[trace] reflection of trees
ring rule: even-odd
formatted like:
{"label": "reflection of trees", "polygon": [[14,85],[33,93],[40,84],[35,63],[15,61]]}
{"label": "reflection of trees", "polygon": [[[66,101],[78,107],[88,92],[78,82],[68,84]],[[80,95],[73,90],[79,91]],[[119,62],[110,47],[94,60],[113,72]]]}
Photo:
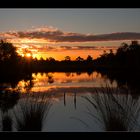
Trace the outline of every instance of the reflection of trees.
{"label": "reflection of trees", "polygon": [[20,96],[19,92],[17,91],[3,90],[1,90],[0,93],[0,107],[3,112],[7,112],[8,110],[12,108],[16,105],[18,100],[19,100]]}
{"label": "reflection of trees", "polygon": [[140,85],[139,87],[140,83],[140,79],[139,81],[140,77],[140,74],[136,72],[132,72],[126,71],[127,72],[119,71],[118,72],[112,71],[101,71],[101,76],[105,79],[107,79],[113,82],[114,81],[116,81],[118,86],[124,88],[130,88],[128,89],[132,91],[131,94],[139,96],[137,95],[140,95]]}
{"label": "reflection of trees", "polygon": [[34,84],[34,83],[31,79],[27,81],[25,81],[25,84],[24,89],[27,91],[25,92],[29,92],[33,86]]}
{"label": "reflection of trees", "polygon": [[79,76],[81,75],[81,72],[76,72],[76,75]]}
{"label": "reflection of trees", "polygon": [[54,79],[52,74],[48,73],[47,75],[48,79],[48,83],[50,84],[54,82]]}
{"label": "reflection of trees", "polygon": [[43,75],[43,73],[39,73],[41,74],[42,77]]}
{"label": "reflection of trees", "polygon": [[67,77],[71,76],[71,72],[67,72],[65,73]]}
{"label": "reflection of trees", "polygon": [[89,71],[87,72],[88,76],[92,76],[91,75],[93,72],[94,71]]}

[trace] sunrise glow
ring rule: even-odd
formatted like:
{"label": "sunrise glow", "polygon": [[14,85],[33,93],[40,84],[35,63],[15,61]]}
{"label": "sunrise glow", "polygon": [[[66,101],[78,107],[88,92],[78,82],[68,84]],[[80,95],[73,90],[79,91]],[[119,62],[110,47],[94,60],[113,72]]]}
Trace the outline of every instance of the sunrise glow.
{"label": "sunrise glow", "polygon": [[[140,9],[126,8],[62,8],[2,8],[0,11],[0,119],[1,117],[0,128],[0,132],[27,132],[25,131],[34,132],[112,132],[122,131],[125,132],[136,132],[140,130],[140,54]],[[134,3],[132,0],[131,5]]]}

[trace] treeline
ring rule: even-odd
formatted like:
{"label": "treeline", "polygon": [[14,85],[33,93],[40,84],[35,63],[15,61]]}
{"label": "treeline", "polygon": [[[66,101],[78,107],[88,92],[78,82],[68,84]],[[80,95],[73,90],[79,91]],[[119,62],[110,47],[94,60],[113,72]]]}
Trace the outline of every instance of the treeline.
{"label": "treeline", "polygon": [[115,70],[113,69],[120,70],[135,70],[135,71],[140,69],[140,43],[139,45],[138,41],[132,41],[130,45],[126,44],[127,43],[122,43],[120,47],[119,47],[115,53],[111,50],[110,51],[108,54],[106,51],[98,58],[94,60],[94,65],[96,68],[105,69],[111,69]]}
{"label": "treeline", "polygon": [[18,54],[16,50],[16,47],[13,46],[13,44],[1,40],[0,45],[0,74],[2,74],[2,76],[5,72],[7,75],[12,74],[18,74],[20,73],[25,74],[34,72],[59,71],[70,71],[68,72],[77,71],[91,71],[93,68],[93,59],[89,54],[88,57],[85,59],[81,58],[83,57],[78,56],[75,60],[71,60],[70,56],[67,56],[61,61],[56,60],[52,57],[50,57],[45,60],[42,58],[39,60],[35,58],[31,57],[27,57],[26,55],[23,57]]}
{"label": "treeline", "polygon": [[139,70],[140,68],[140,43],[139,45],[137,41],[132,41],[130,45],[124,43],[119,47],[115,53],[111,50],[108,54],[106,51],[98,58],[94,60],[93,59],[90,55],[85,59],[84,59],[79,56],[74,60],[71,60],[70,56],[66,56],[64,60],[60,61],[56,60],[52,57],[48,58],[45,60],[42,58],[39,60],[35,58],[29,57],[23,57],[18,54],[15,47],[11,43],[5,42],[1,40],[0,45],[0,74],[5,73],[10,74],[17,73],[15,74],[21,73],[27,75],[27,73],[37,72],[62,71],[66,72],[81,71],[92,71],[96,69],[97,70],[109,70],[113,69],[118,70]]}
{"label": "treeline", "polygon": [[139,94],[140,88],[140,66],[140,43],[139,45],[138,41],[132,41],[131,44],[122,43],[122,44],[117,50],[114,54],[112,50],[111,49],[109,53],[105,52],[98,58],[94,60],[94,62],[95,70],[99,72],[104,76],[108,78],[113,82],[114,81],[116,81],[118,86],[121,87],[129,87],[129,90],[133,91],[133,93]]}
{"label": "treeline", "polygon": [[65,60],[60,61],[53,59],[45,59],[47,60],[42,59],[38,60],[36,59],[32,59],[32,61],[30,63],[30,67],[32,70],[33,71],[42,71],[40,72],[45,71],[60,71],[65,72],[69,71],[67,72],[80,71],[86,71],[93,70],[93,58],[90,56],[88,56],[85,60],[79,56],[76,60],[71,60],[69,56],[67,56],[66,55]]}

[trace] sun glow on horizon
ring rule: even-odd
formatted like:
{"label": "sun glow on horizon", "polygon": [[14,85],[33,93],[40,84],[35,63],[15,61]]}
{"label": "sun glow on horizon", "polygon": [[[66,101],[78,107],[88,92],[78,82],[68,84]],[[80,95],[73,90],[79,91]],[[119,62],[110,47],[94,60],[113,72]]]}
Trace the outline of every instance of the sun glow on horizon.
{"label": "sun glow on horizon", "polygon": [[[65,59],[65,56],[70,56],[71,58],[71,60],[75,60],[78,56],[83,57],[81,58],[86,59],[88,55],[91,55],[95,60],[98,56],[99,58],[102,53],[103,55],[103,50],[110,50],[106,46],[98,44],[99,45],[93,44],[88,44],[82,43],[75,45],[75,42],[71,47],[70,44],[65,45],[65,43],[63,44],[62,42],[60,45],[60,42],[55,44],[49,42],[50,43],[46,44],[48,42],[46,41],[42,39],[31,39],[25,38],[27,39],[20,39],[16,42],[19,42],[14,44],[17,48],[17,51],[20,56],[30,58],[36,59],[40,60],[42,58],[45,60],[50,57],[52,57],[56,60],[58,60],[60,61]],[[113,49],[117,48],[118,47],[113,47]],[[93,49],[90,48],[93,46]],[[109,47],[111,48],[110,45]],[[89,46],[89,50],[88,48]]]}
{"label": "sun glow on horizon", "polygon": [[27,57],[31,57],[32,56],[31,53],[26,53],[25,57],[26,56]]}

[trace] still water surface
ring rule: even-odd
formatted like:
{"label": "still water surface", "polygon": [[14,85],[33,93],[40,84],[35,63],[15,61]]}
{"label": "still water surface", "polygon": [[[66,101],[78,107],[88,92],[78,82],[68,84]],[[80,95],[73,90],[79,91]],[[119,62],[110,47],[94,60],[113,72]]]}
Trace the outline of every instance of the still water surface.
{"label": "still water surface", "polygon": [[[90,73],[70,73],[57,72],[53,73],[34,73],[32,74],[33,80],[32,80],[34,84],[30,91],[33,92],[37,92],[42,93],[40,92],[50,93],[54,95],[52,98],[53,98],[53,104],[50,110],[49,115],[45,121],[44,120],[44,124],[43,131],[54,131],[58,132],[63,131],[69,131],[67,132],[74,131],[79,131],[77,132],[84,131],[100,131],[99,127],[90,116],[87,116],[86,111],[86,106],[89,106],[89,103],[84,100],[81,96],[90,96],[88,95],[93,94],[95,93],[91,93],[95,87],[99,87],[103,84],[106,83],[110,83],[109,79],[102,77],[100,73],[95,72],[88,74]],[[24,90],[24,88],[26,84],[24,81],[20,81],[18,85],[20,87]],[[113,86],[117,86],[115,80],[112,84]],[[79,121],[79,119],[85,121],[86,123]]]}
{"label": "still water surface", "polygon": [[89,73],[80,73],[76,72],[72,73],[57,72],[51,73],[52,72],[48,73],[33,73],[32,75],[32,79],[30,80],[23,80],[19,81],[16,87],[18,89],[23,93],[23,94],[25,98],[26,93],[28,92],[40,94],[43,93],[47,94],[51,94],[52,106],[49,112],[49,114],[43,123],[43,130],[41,131],[54,132],[87,132],[104,131],[102,125],[95,119],[86,113],[87,109],[91,107],[93,112],[94,112],[95,116],[97,116],[96,112],[89,102],[88,102],[81,96],[85,96],[89,97],[91,95],[95,94],[95,88],[99,88],[103,85],[108,84],[112,86],[112,87],[116,87],[117,86],[117,82],[115,81],[111,81],[106,77],[97,72]]}

